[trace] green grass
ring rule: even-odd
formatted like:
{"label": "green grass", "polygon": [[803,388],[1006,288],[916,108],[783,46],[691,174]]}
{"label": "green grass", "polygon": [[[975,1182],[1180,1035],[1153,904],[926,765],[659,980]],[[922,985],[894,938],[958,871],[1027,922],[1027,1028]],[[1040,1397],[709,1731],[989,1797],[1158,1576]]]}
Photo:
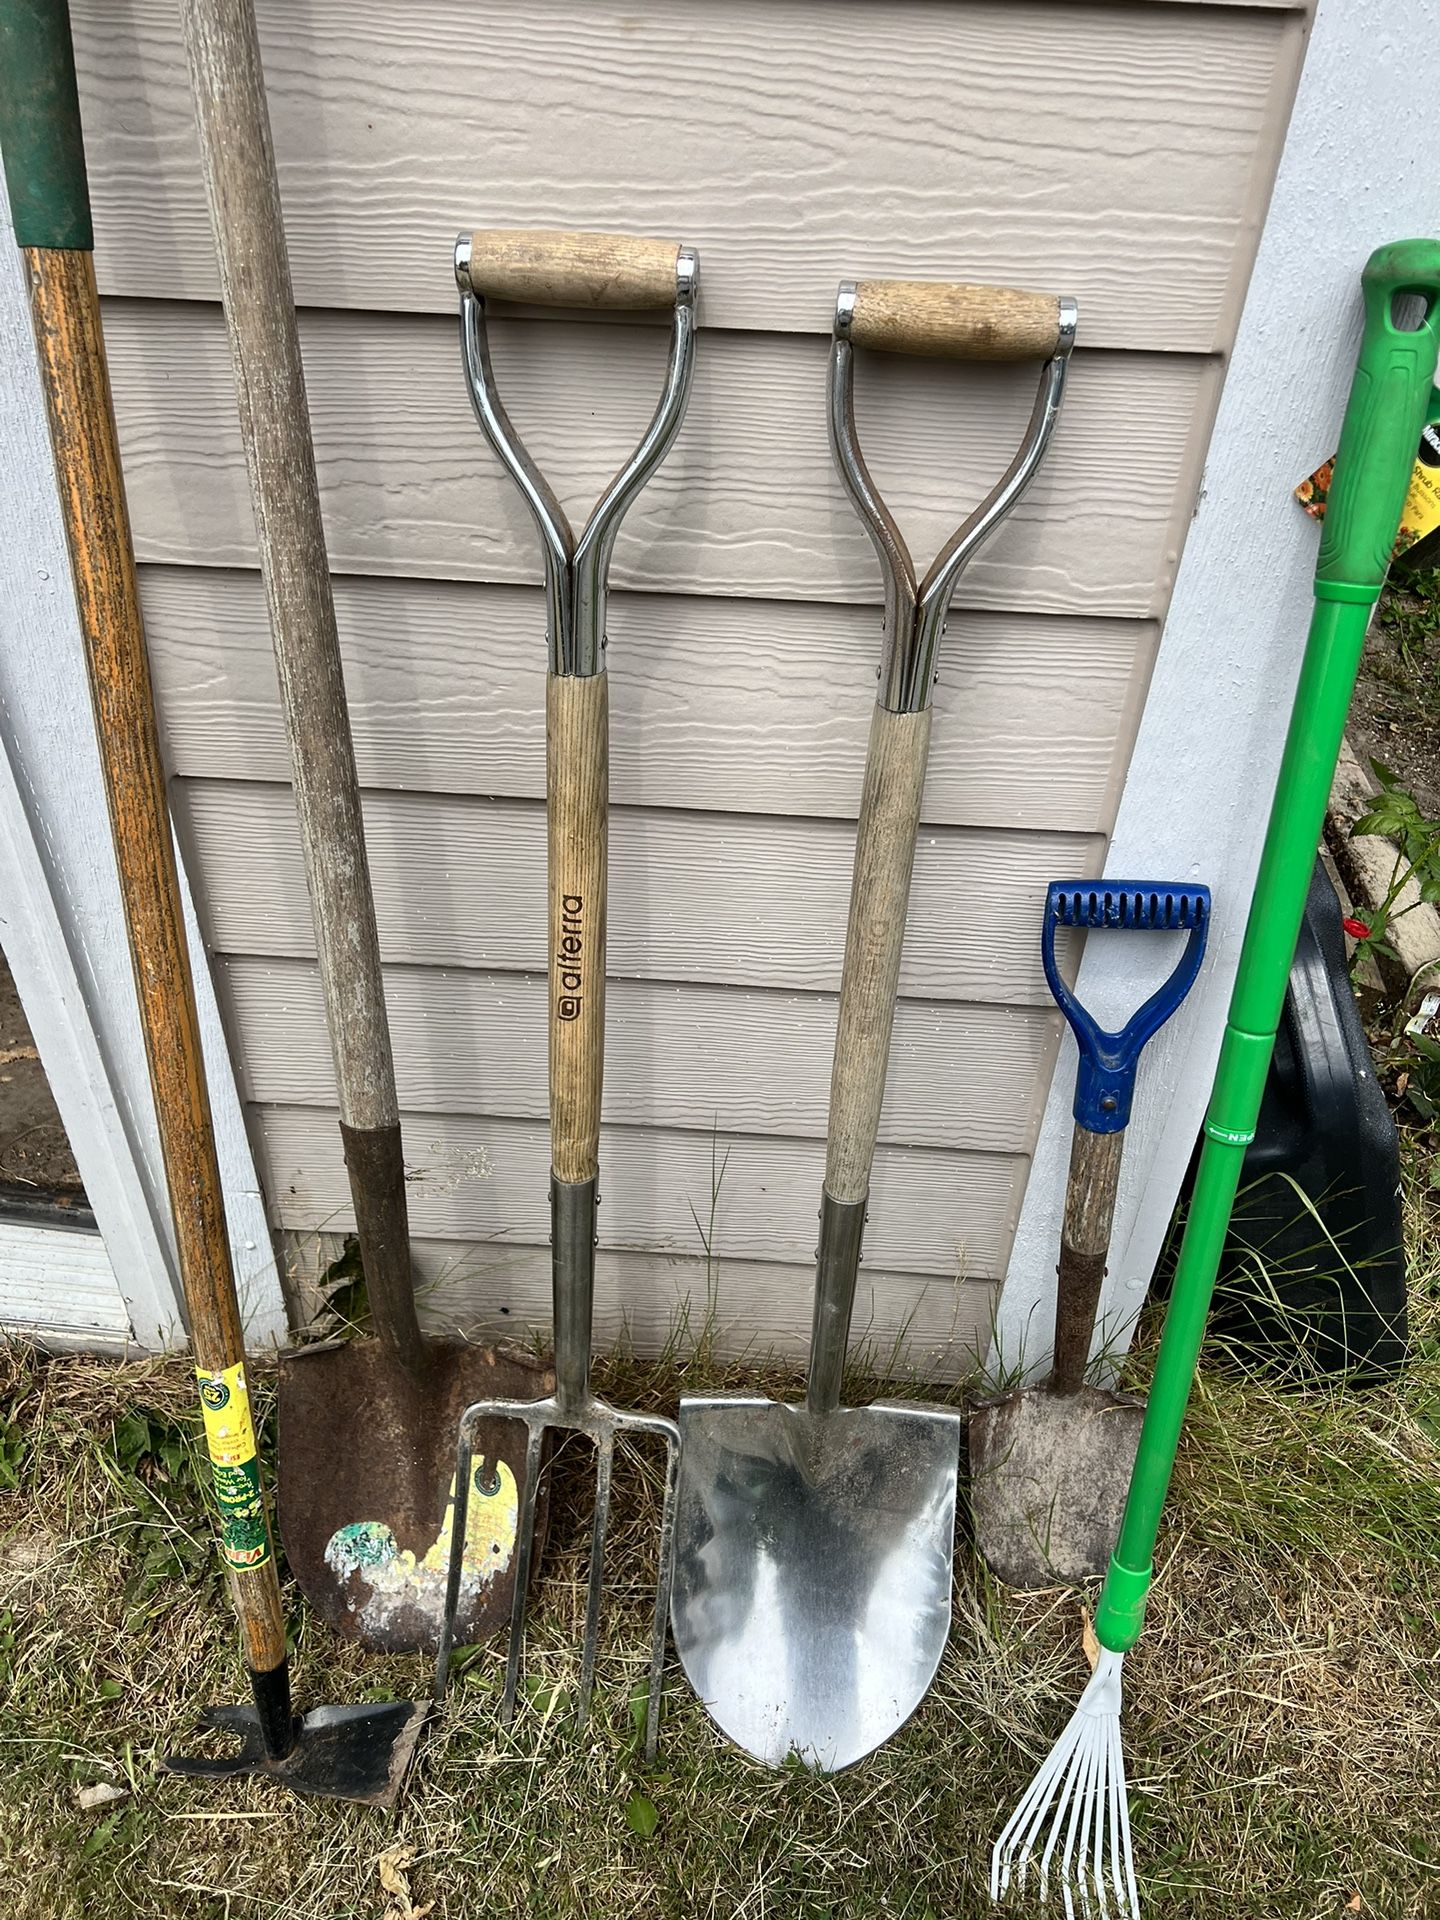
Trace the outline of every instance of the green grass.
{"label": "green grass", "polygon": [[[637,1756],[635,1718],[655,1509],[654,1465],[632,1457],[617,1492],[614,1576],[595,1719],[583,1738],[568,1723],[583,1584],[584,1462],[561,1456],[543,1592],[533,1618],[525,1702],[512,1735],[494,1729],[499,1649],[467,1654],[456,1689],[395,1814],[300,1801],[260,1781],[203,1786],[157,1775],[157,1756],[186,1739],[204,1703],[240,1697],[234,1637],[194,1476],[196,1429],[185,1365],[0,1354],[0,1851],[11,1912],[40,1916],[406,1920],[405,1903],[381,1890],[379,1857],[405,1847],[411,1897],[441,1916],[715,1916],[964,1920],[990,1912],[983,1881],[987,1844],[1071,1710],[1084,1680],[1081,1595],[1010,1596],[990,1582],[960,1542],[954,1632],[937,1684],[912,1724],[866,1763],[834,1779],[758,1768],[725,1746],[675,1674],[667,1692],[660,1765],[648,1771]],[[1409,1202],[1417,1357],[1402,1382],[1361,1393],[1283,1389],[1211,1359],[1202,1376],[1176,1477],[1147,1635],[1127,1662],[1125,1736],[1145,1908],[1154,1920],[1216,1912],[1299,1920],[1358,1911],[1404,1920],[1440,1914],[1440,1242],[1431,1194],[1417,1186]],[[288,1591],[297,1690],[303,1702],[420,1695],[428,1682],[423,1658],[372,1658],[334,1640]],[[662,1404],[715,1365],[670,1357],[659,1371],[612,1359],[601,1385],[617,1399]],[[98,1813],[78,1809],[77,1786],[116,1781],[129,1796]]]}

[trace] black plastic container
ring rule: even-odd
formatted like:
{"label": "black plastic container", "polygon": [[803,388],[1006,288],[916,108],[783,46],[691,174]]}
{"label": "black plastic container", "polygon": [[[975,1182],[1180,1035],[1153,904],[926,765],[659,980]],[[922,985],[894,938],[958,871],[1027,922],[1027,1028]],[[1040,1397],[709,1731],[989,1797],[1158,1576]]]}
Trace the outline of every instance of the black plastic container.
{"label": "black plastic container", "polygon": [[1254,1143],[1250,1147],[1220,1270],[1212,1324],[1234,1343],[1288,1366],[1302,1355],[1308,1371],[1370,1380],[1392,1375],[1405,1361],[1408,1334],[1397,1131],[1381,1088],[1349,980],[1340,904],[1324,867],[1317,861],[1290,976],[1288,993]]}

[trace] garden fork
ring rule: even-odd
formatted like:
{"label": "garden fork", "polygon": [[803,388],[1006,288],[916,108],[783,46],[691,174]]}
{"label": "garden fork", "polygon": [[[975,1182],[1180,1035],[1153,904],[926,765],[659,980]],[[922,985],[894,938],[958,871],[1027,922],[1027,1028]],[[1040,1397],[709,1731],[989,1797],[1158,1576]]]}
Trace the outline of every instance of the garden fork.
{"label": "garden fork", "polygon": [[[510,1725],[516,1701],[546,1435],[556,1430],[585,1434],[597,1450],[597,1476],[577,1717],[584,1725],[593,1688],[614,1449],[619,1434],[648,1434],[664,1439],[667,1453],[644,1750],[655,1757],[668,1608],[680,1433],[671,1419],[615,1409],[591,1392],[590,1369],[604,1022],[608,787],[608,696],[604,654],[607,569],[621,518],[669,450],[683,418],[693,366],[698,258],[691,249],[653,240],[587,234],[480,232],[457,242],[455,262],[466,378],[480,428],[525,497],[542,536],[547,586],[547,773],[552,1272],[556,1389],[547,1399],[476,1402],[460,1419],[447,1601],[436,1672],[436,1700],[444,1698],[461,1576],[468,1500],[495,1495],[493,1463],[473,1459],[478,1424],[499,1414],[527,1426],[527,1448],[501,1723]],[[486,295],[537,304],[674,311],[665,390],[639,446],[602,495],[578,541],[554,494],[525,450],[496,392],[485,328]]]}

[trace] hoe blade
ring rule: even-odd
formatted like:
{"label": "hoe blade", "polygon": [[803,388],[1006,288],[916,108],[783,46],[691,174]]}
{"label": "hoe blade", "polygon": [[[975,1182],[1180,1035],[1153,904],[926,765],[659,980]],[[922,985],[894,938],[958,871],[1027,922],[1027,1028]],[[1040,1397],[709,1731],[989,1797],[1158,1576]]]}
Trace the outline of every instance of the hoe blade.
{"label": "hoe blade", "polygon": [[886,1403],[820,1415],[754,1397],[714,1396],[681,1401],[682,1442],[672,1619],[675,1644],[688,1678],[718,1726],[739,1746],[767,1764],[780,1765],[792,1753],[822,1772],[848,1767],[883,1743],[909,1719],[934,1679],[949,1630],[961,1416],[933,1408]]}

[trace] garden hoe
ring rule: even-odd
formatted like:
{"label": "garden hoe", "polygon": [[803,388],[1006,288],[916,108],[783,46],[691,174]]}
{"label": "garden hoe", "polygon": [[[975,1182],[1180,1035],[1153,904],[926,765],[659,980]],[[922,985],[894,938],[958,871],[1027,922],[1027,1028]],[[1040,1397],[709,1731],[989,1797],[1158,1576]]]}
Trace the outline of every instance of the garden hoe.
{"label": "garden hoe", "polygon": [[[890,1041],[928,748],[937,653],[950,601],[963,568],[1020,497],[1040,464],[1058,416],[1077,316],[1070,300],[978,287],[869,282],[839,288],[829,375],[830,439],[843,482],[879,554],[885,581],[885,647],[860,809],[833,1068],[807,1397],[801,1408],[737,1394],[684,1397],[673,1624],[677,1649],[692,1685],[723,1732],[758,1759],[779,1766],[794,1752],[812,1767],[833,1771],[857,1761],[896,1731],[919,1705],[936,1672],[950,1624],[959,1413],[897,1402],[844,1410],[839,1401]],[[908,551],[868,472],[857,443],[853,407],[854,344],[978,360],[1044,359],[1037,399],[1021,447],[1003,478],[943,549],[918,589]]]}
{"label": "garden hoe", "polygon": [[[1109,880],[1050,883],[1045,903],[1041,941],[1045,975],[1079,1045],[1072,1144],[1058,1267],[1052,1372],[1041,1387],[1021,1389],[975,1407],[969,1421],[969,1459],[976,1544],[993,1573],[1011,1587],[1036,1588],[1103,1575],[1114,1548],[1139,1438],[1143,1401],[1085,1383],[1106,1266],[1125,1135],[1141,1051],[1182,1003],[1200,968],[1208,930],[1210,895],[1205,886]],[[1186,943],[1173,972],[1118,1033],[1103,1030],[1062,980],[1055,959],[1055,935],[1058,927],[1187,933]]]}
{"label": "garden hoe", "polygon": [[[1158,1530],[1246,1148],[1253,1139],[1334,771],[1371,611],[1383,587],[1422,428],[1438,416],[1431,394],[1440,342],[1440,241],[1396,242],[1373,253],[1363,273],[1365,328],[1329,491],[1314,586],[1314,607],[1203,1135],[1203,1143],[1123,1519],[1094,1620],[1099,1659],[1074,1714],[992,1849],[991,1897],[1026,1888],[1033,1871],[1043,1901],[1053,1872],[1067,1913],[1139,1915],[1120,1731],[1123,1656],[1140,1638]],[[1423,319],[1405,324],[1416,296],[1424,301]]]}
{"label": "garden hoe", "polygon": [[427,1704],[406,1701],[321,1707],[297,1718],[291,1707],[285,1628],[246,1383],[242,1331],[231,1263],[114,420],[92,258],[93,243],[68,15],[64,0],[0,0],[0,135],[18,242],[22,247],[95,715],[101,760],[214,1488],[223,1553],[254,1705],[211,1708],[200,1726],[238,1736],[239,1748],[227,1755],[167,1758],[169,1771],[201,1775],[264,1774],[306,1794],[393,1805],[425,1719]]}
{"label": "garden hoe", "polygon": [[[435,1649],[439,1640],[450,1545],[454,1433],[462,1410],[476,1400],[543,1393],[551,1380],[529,1356],[421,1338],[415,1305],[399,1109],[364,831],[259,47],[251,0],[183,0],[182,13],[284,715],[351,1194],[373,1336],[303,1346],[281,1355],[278,1406],[278,1518],[289,1564],[310,1604],[336,1629],[380,1650]],[[518,1505],[523,1493],[523,1430],[494,1421],[482,1436],[493,1474],[470,1504],[457,1632],[468,1644],[498,1629],[511,1611]]]}
{"label": "garden hoe", "polygon": [[[480,428],[526,500],[540,532],[545,558],[549,668],[546,685],[551,1246],[556,1385],[553,1395],[526,1403],[494,1399],[468,1407],[460,1423],[447,1617],[436,1672],[436,1698],[444,1698],[470,1489],[487,1483],[492,1464],[482,1451],[483,1424],[503,1416],[526,1423],[527,1442],[502,1719],[509,1726],[516,1702],[538,1493],[547,1441],[556,1432],[582,1433],[596,1448],[597,1480],[576,1718],[586,1723],[595,1670],[614,1448],[619,1435],[652,1435],[665,1441],[666,1467],[648,1693],[646,1755],[655,1753],[665,1644],[679,1432],[673,1420],[615,1409],[591,1392],[590,1378],[605,1006],[608,807],[608,696],[605,629],[608,564],[622,518],[669,450],[682,423],[693,371],[698,258],[692,250],[656,240],[603,235],[515,231],[462,235],[455,254],[465,375]],[[486,340],[485,301],[492,296],[531,304],[628,310],[669,309],[673,316],[667,373],[660,402],[634,453],[605,489],[578,541],[556,497],[522,445],[497,393]]]}

